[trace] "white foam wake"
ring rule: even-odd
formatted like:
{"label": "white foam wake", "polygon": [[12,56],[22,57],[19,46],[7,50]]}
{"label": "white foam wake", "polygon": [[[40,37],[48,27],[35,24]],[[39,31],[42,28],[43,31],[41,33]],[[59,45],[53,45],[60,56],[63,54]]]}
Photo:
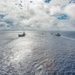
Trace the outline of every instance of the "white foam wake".
{"label": "white foam wake", "polygon": [[75,40],[75,39],[63,36],[60,37],[71,40]]}

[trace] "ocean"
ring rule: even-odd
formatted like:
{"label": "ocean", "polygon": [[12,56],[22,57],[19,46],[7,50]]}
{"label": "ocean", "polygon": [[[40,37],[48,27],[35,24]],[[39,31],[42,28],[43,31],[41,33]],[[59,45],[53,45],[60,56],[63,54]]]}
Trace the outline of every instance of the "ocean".
{"label": "ocean", "polygon": [[[17,35],[22,33],[22,31],[1,31],[0,34],[0,75],[75,75],[75,32],[73,31],[57,31],[57,32],[55,31],[24,31],[26,32],[26,36],[24,37],[17,37],[19,36]],[[55,36],[56,33],[60,32],[61,36]]]}

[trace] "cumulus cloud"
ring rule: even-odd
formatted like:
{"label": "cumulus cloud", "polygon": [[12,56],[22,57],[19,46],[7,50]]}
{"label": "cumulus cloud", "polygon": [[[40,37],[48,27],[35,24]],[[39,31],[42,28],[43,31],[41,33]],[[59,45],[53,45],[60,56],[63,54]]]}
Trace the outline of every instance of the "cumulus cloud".
{"label": "cumulus cloud", "polygon": [[0,30],[3,30],[8,28],[8,24],[4,22],[0,22]]}
{"label": "cumulus cloud", "polygon": [[75,14],[74,16],[75,10],[75,5],[74,3],[70,3],[69,5],[69,0],[64,1],[66,0],[61,1],[63,0],[60,1],[60,0],[55,1],[57,0],[49,0],[50,2],[45,3],[45,0],[30,0],[32,1],[24,0],[20,1],[18,0],[14,1],[16,0],[7,0],[7,2],[1,1],[0,6],[0,14],[1,12],[0,19],[0,30],[4,29],[2,28],[7,29],[12,29],[10,30],[19,29],[26,29],[26,28],[30,29],[30,28],[34,29],[38,28],[39,29],[56,30],[74,30],[75,28]]}
{"label": "cumulus cloud", "polygon": [[69,15],[72,19],[75,19],[75,4],[69,4],[69,5],[65,7],[64,12]]}

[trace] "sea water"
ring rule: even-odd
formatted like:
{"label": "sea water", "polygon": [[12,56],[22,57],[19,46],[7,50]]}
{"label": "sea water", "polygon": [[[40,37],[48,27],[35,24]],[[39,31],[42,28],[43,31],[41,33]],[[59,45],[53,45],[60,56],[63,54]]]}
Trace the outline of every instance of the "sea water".
{"label": "sea water", "polygon": [[6,31],[1,31],[0,34],[0,75],[75,75],[75,32],[70,31],[68,32],[69,31],[63,32],[59,32],[61,34],[61,36],[59,37],[54,35],[57,33],[58,33],[58,32],[54,32],[48,31],[50,32],[44,31],[45,32],[41,31],[40,32],[34,31],[26,31],[26,36],[24,37],[18,37],[18,33],[19,34],[23,33],[20,31],[14,31],[10,32],[12,31],[4,32]]}

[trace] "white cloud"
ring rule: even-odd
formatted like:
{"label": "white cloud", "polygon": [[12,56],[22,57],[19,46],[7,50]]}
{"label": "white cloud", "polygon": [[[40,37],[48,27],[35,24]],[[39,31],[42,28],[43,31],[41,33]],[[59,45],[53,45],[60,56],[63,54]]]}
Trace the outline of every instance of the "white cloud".
{"label": "white cloud", "polygon": [[50,15],[56,15],[56,16],[60,14],[60,13],[64,13],[63,12],[61,8],[61,6],[51,6],[50,9]]}
{"label": "white cloud", "polygon": [[67,5],[69,2],[69,0],[52,0],[50,4],[53,5],[62,5],[60,6],[64,5]]}
{"label": "white cloud", "polygon": [[75,4],[68,4],[70,5],[66,6],[64,12],[69,15],[72,19],[75,19]]}
{"label": "white cloud", "polygon": [[[20,1],[18,0],[7,0],[7,2],[6,3],[2,1],[0,3],[0,13],[6,14],[8,15],[4,16],[0,22],[2,21],[4,25],[5,26],[1,27],[0,26],[0,30],[4,28],[5,29],[8,27],[6,26],[5,25],[9,25],[8,29],[9,28],[14,29],[31,28],[37,28],[44,29],[48,29],[52,30],[50,29],[57,30],[65,30],[63,29],[68,30],[74,30],[75,28],[75,14],[74,16],[75,12],[75,4],[68,4],[69,2],[69,0],[64,1],[66,0],[61,1],[63,0],[59,1],[61,0],[53,0],[48,4],[44,3],[43,0],[33,0],[33,3],[26,2],[29,0],[22,0],[22,5],[23,5],[22,10],[20,6],[19,8]],[[70,18],[66,20],[59,20],[58,17],[62,15],[60,14],[65,14]]]}

